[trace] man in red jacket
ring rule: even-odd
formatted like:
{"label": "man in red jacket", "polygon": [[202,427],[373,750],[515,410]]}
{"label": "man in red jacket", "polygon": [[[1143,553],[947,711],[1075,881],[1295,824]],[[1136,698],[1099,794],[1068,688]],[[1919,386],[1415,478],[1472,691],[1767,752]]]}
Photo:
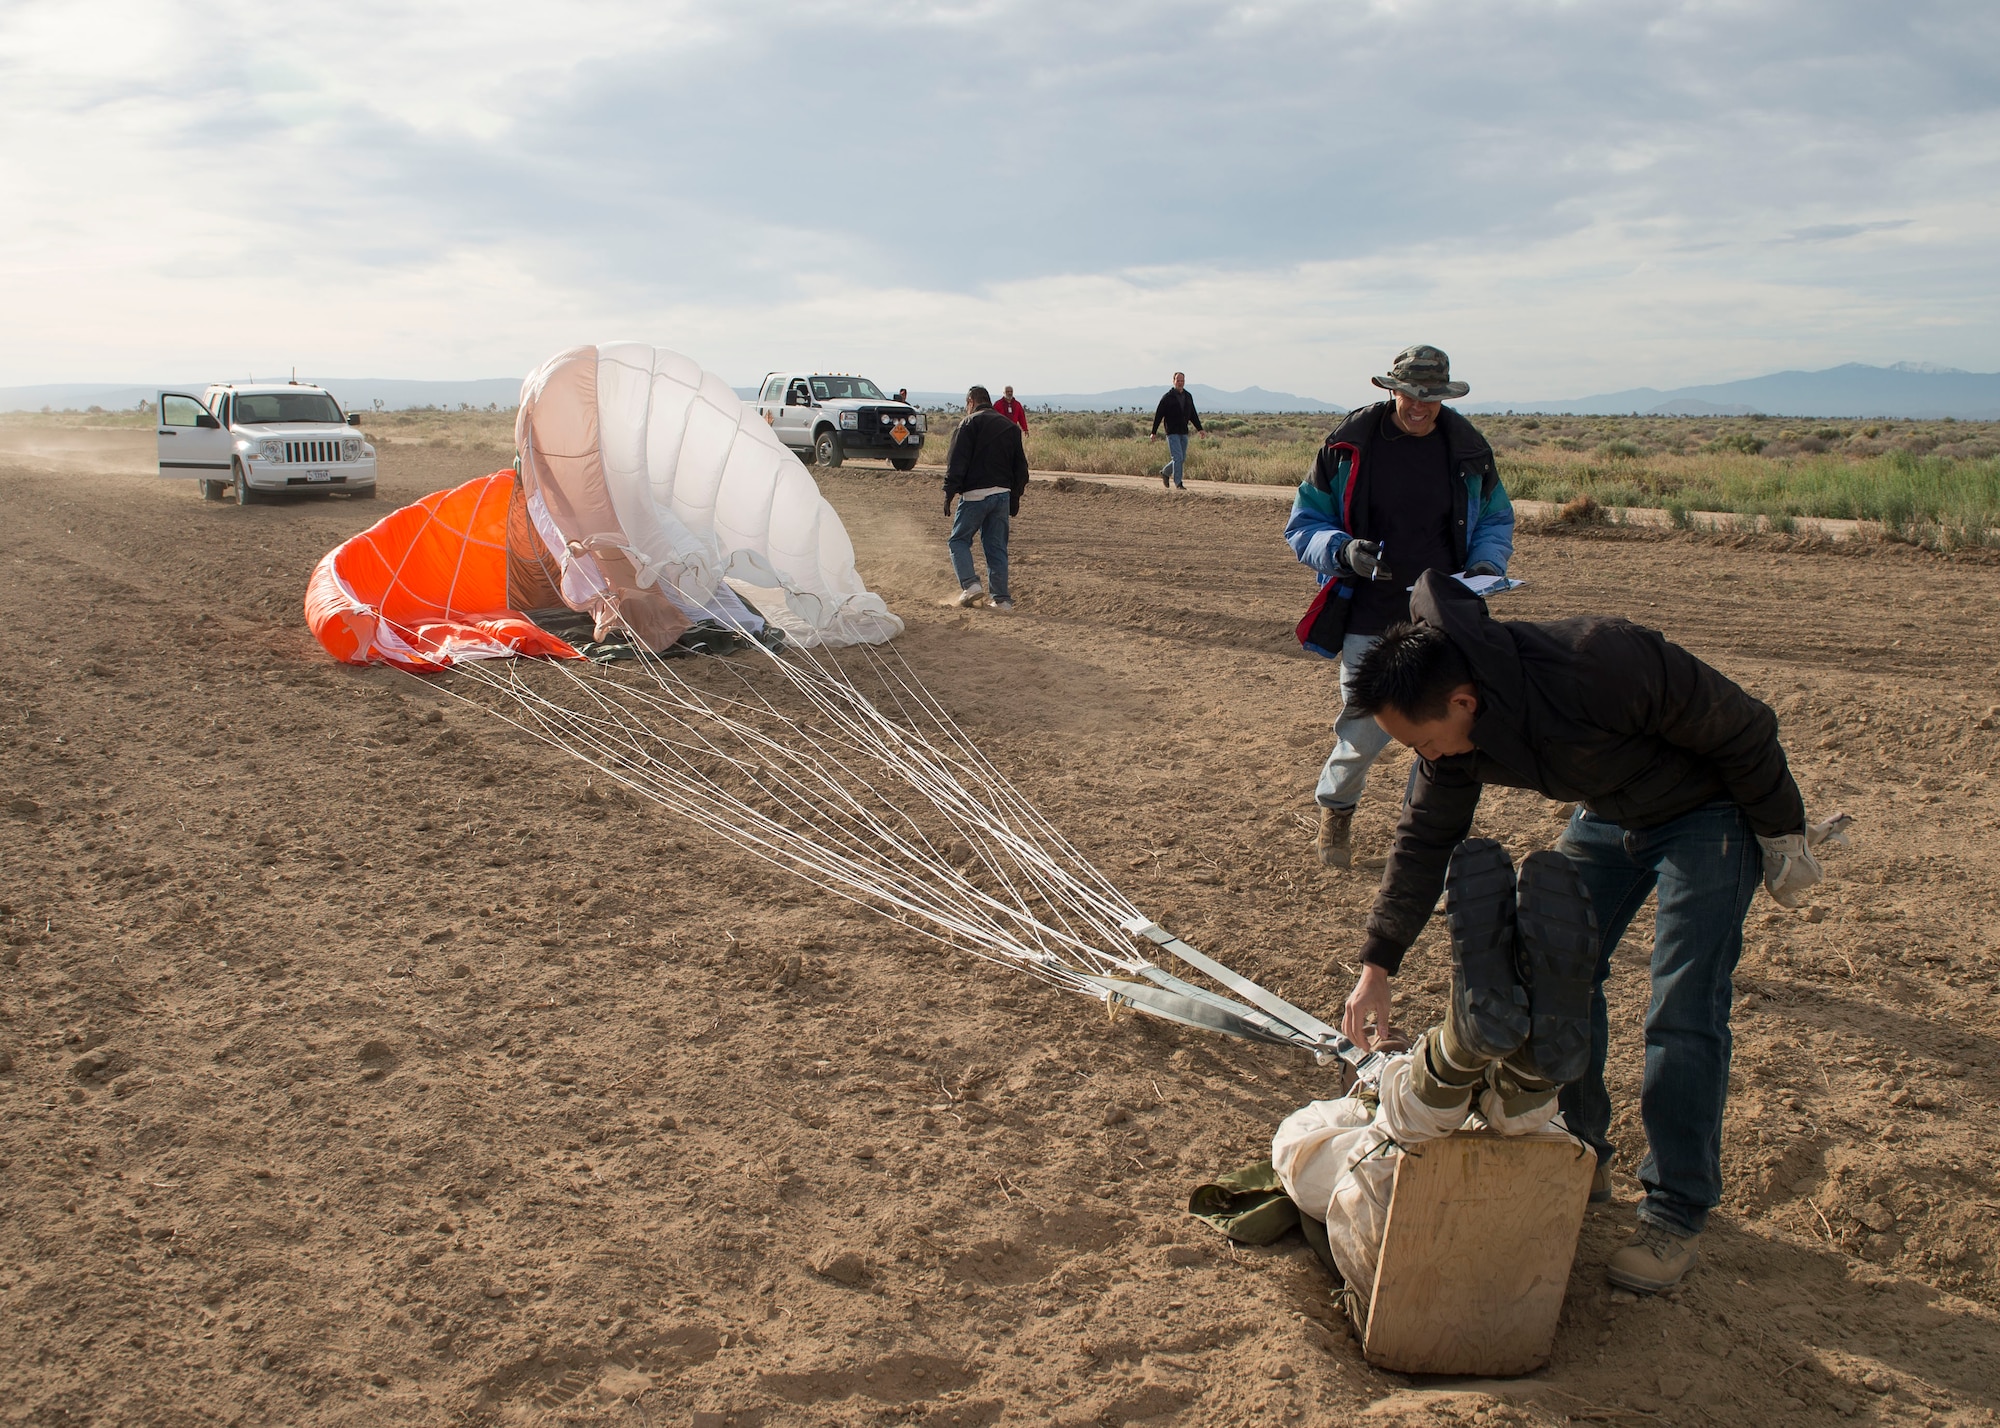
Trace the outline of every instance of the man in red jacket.
{"label": "man in red jacket", "polygon": [[1025,437],[1028,431],[1028,423],[1024,407],[1015,398],[1013,389],[1010,385],[1003,388],[1003,398],[995,403],[993,409],[1016,425]]}

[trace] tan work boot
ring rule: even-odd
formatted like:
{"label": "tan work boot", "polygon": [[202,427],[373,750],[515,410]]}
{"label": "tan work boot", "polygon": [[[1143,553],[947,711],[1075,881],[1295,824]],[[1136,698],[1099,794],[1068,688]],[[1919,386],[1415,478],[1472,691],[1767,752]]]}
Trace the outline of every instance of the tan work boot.
{"label": "tan work boot", "polygon": [[1599,1160],[1594,1170],[1589,1195],[1589,1203],[1596,1204],[1608,1203],[1612,1200],[1614,1192],[1611,1177],[1611,1168],[1608,1160]]}
{"label": "tan work boot", "polygon": [[1412,1061],[1410,1086],[1417,1100],[1434,1109],[1447,1111],[1457,1107],[1469,1108],[1473,1094],[1484,1080],[1487,1063],[1476,1060],[1470,1067],[1456,1063],[1451,1054],[1451,1038],[1447,1026],[1436,1026],[1428,1030]]}
{"label": "tan work boot", "polygon": [[1354,812],[1353,808],[1337,809],[1321,806],[1315,845],[1321,866],[1331,869],[1345,869],[1350,867],[1352,858],[1351,828]]}
{"label": "tan work boot", "polygon": [[1641,1219],[1636,1234],[1610,1258],[1607,1268],[1608,1279],[1615,1285],[1638,1293],[1654,1294],[1677,1285],[1698,1262],[1697,1235],[1680,1235],[1649,1220]]}

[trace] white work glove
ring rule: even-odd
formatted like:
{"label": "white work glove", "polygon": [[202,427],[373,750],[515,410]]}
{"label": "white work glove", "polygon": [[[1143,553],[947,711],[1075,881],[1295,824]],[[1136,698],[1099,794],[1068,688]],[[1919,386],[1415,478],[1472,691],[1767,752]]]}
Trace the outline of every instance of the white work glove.
{"label": "white work glove", "polygon": [[1361,578],[1373,581],[1393,579],[1393,575],[1381,561],[1381,548],[1379,542],[1351,539],[1341,548],[1340,561]]}
{"label": "white work glove", "polygon": [[1464,573],[1469,576],[1502,576],[1504,573],[1499,567],[1488,561],[1480,561],[1470,565]]}
{"label": "white work glove", "polygon": [[1805,893],[1823,879],[1823,869],[1809,848],[1808,834],[1801,832],[1775,837],[1758,836],[1757,840],[1764,854],[1764,881],[1770,896],[1783,908],[1797,908]]}

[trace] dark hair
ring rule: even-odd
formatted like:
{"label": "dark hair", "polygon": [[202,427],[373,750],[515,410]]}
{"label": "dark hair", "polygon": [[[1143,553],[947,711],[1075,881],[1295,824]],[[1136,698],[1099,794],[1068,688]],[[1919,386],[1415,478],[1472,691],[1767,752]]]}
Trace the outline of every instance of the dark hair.
{"label": "dark hair", "polygon": [[992,400],[989,390],[983,386],[976,385],[969,388],[967,398],[977,406],[984,408],[992,406]]}
{"label": "dark hair", "polygon": [[1403,622],[1391,625],[1355,667],[1346,701],[1349,712],[1373,716],[1386,707],[1413,721],[1425,723],[1444,717],[1453,691],[1473,681],[1468,664],[1443,631],[1426,625]]}

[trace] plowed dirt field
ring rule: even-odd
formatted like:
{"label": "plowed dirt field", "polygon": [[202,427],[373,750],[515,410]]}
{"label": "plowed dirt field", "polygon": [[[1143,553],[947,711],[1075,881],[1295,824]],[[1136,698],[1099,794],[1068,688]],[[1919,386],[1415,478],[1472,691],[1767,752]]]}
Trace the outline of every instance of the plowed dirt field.
{"label": "plowed dirt field", "polygon": [[[0,448],[0,1420],[40,1424],[986,1424],[1991,1422],[2000,1401],[2000,795],[2000,569],[1880,545],[1800,546],[1664,532],[1525,532],[1506,616],[1618,611],[1657,626],[1773,703],[1814,816],[1846,808],[1859,822],[1808,911],[1755,904],[1738,985],[1725,1203],[1681,1292],[1646,1302],[1608,1291],[1601,1266],[1630,1226],[1647,924],[1627,940],[1612,984],[1620,1203],[1589,1214],[1551,1367],[1516,1383],[1412,1382],[1363,1363],[1303,1242],[1234,1251],[1181,1211],[1194,1183],[1263,1155],[1275,1122],[1333,1080],[1301,1057],[1122,1019],[933,945],[737,854],[406,674],[335,667],[307,635],[299,599],[318,556],[398,503],[504,464],[505,452],[384,446],[383,500],[212,507],[154,477],[146,432]],[[1311,786],[1335,711],[1334,671],[1289,638],[1312,584],[1278,539],[1282,505],[1036,483],[1014,532],[1016,614],[954,610],[935,479],[854,466],[823,483],[853,530],[864,575],[910,623],[903,654],[988,753],[1082,850],[1165,923],[1299,1003],[1331,1010],[1344,994],[1403,773],[1392,757],[1363,802],[1357,869],[1324,876],[1311,858]],[[1479,823],[1520,855],[1553,842],[1561,823],[1540,799],[1497,792]],[[1412,1027],[1440,1014],[1446,962],[1434,926],[1398,980]]]}

